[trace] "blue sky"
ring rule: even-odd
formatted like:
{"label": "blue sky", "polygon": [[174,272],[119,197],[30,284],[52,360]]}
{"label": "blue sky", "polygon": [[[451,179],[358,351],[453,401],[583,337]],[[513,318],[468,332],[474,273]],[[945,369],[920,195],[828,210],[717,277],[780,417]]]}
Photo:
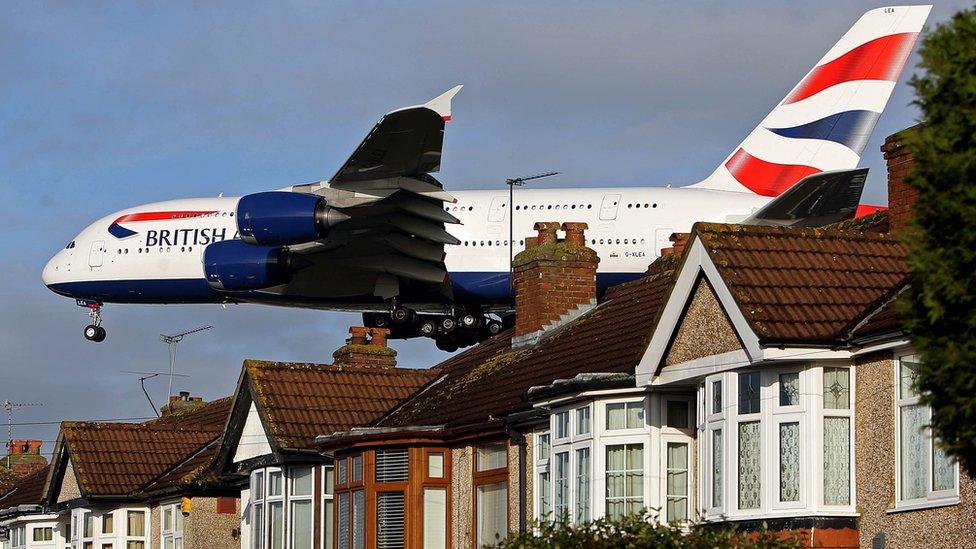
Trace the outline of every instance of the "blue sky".
{"label": "blue sky", "polygon": [[[450,189],[502,187],[504,178],[552,169],[564,173],[539,185],[568,186],[685,184],[705,177],[864,11],[881,4],[858,2],[444,2],[165,2],[93,2],[25,2],[9,5],[0,27],[0,214],[6,223],[0,245],[3,279],[0,296],[7,308],[0,325],[0,399],[45,404],[17,412],[15,423],[71,419],[141,417],[151,413],[135,377],[121,370],[163,371],[169,359],[157,335],[213,323],[215,331],[187,339],[180,351],[178,388],[213,399],[232,392],[244,357],[327,362],[358,318],[352,315],[248,306],[107,306],[108,340],[97,346],[82,340],[85,311],[48,291],[39,280],[44,262],[91,220],[126,206],[176,197],[241,194],[329,177],[383,112],[424,101],[460,82],[466,86],[455,100],[440,179]],[[861,162],[872,169],[864,199],[885,203],[884,166],[878,149],[885,136],[914,123],[917,114],[903,76]],[[444,356],[425,341],[397,342],[401,366],[427,366]],[[55,425],[21,425],[14,435],[54,441]],[[939,3],[928,23],[941,22],[967,3]],[[165,395],[165,382],[153,379],[149,387],[157,401]]]}

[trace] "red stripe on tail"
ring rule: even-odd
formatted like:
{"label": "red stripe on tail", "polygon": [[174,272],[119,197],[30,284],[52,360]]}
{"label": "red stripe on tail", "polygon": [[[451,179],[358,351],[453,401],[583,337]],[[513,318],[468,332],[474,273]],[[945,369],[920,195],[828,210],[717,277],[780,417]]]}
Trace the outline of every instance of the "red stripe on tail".
{"label": "red stripe on tail", "polygon": [[741,148],[725,163],[726,167],[737,181],[755,193],[764,196],[777,196],[803,178],[822,171],[811,166],[799,165],[780,164],[764,161],[749,154]]}
{"label": "red stripe on tail", "polygon": [[859,46],[839,57],[825,64],[815,67],[783,102],[784,105],[802,100],[832,86],[849,81],[864,80],[879,80],[896,81],[906,62],[917,37],[917,33],[911,32],[890,35],[877,38]]}

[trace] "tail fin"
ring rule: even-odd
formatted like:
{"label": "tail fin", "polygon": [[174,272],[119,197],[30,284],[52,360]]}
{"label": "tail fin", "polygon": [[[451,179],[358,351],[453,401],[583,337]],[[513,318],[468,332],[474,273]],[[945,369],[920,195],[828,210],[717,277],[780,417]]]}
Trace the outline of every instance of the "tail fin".
{"label": "tail fin", "polygon": [[803,178],[823,171],[851,169],[855,167],[880,115],[884,109],[932,6],[898,6],[879,8],[866,12],[708,178],[691,187],[754,193],[765,196],[777,196]]}

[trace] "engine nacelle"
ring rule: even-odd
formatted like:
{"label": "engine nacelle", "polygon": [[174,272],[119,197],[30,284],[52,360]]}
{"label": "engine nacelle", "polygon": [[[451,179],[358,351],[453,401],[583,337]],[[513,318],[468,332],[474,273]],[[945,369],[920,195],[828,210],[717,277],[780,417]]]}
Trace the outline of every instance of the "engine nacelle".
{"label": "engine nacelle", "polygon": [[262,289],[286,283],[292,275],[287,265],[286,252],[280,247],[250,245],[240,240],[225,240],[210,244],[205,248],[203,257],[205,276],[209,285],[215,289],[229,291],[242,291]]}
{"label": "engine nacelle", "polygon": [[324,237],[332,226],[348,218],[346,215],[328,206],[324,198],[315,194],[277,191],[272,191],[246,195],[239,200],[236,213],[238,229],[241,239],[249,244],[268,245],[272,246],[304,243],[313,241]]}

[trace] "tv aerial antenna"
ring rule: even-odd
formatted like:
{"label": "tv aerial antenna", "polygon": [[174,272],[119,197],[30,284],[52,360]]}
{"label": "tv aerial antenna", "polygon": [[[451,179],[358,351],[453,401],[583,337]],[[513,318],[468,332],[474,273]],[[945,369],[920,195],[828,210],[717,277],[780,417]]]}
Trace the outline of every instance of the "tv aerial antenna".
{"label": "tv aerial antenna", "polygon": [[11,467],[12,439],[12,422],[14,410],[25,407],[38,407],[44,405],[41,403],[15,403],[5,399],[2,404],[2,408],[6,411],[7,417],[7,430],[8,434],[7,441],[7,469]]}
{"label": "tv aerial antenna", "polygon": [[176,362],[177,350],[179,344],[186,336],[197,333],[213,329],[213,326],[208,325],[189,330],[173,335],[160,334],[160,340],[167,344],[169,348],[170,367],[168,388],[166,398],[168,399],[172,392],[172,386]]}
{"label": "tv aerial antenna", "polygon": [[[157,417],[160,417],[160,413],[145,386],[145,381],[162,375],[166,375],[168,374],[156,372],[124,371],[120,371],[122,373],[140,375],[139,380],[141,388],[148,400],[153,410]],[[175,377],[189,378],[189,375],[177,374],[171,374]]]}
{"label": "tv aerial antenna", "polygon": [[509,224],[509,246],[510,258],[509,262],[510,272],[510,286],[514,286],[514,268],[512,264],[514,257],[514,213],[515,209],[514,202],[514,191],[515,187],[522,186],[528,181],[550,177],[561,173],[553,171],[528,176],[506,179],[506,183],[509,187],[509,200],[508,204]]}

